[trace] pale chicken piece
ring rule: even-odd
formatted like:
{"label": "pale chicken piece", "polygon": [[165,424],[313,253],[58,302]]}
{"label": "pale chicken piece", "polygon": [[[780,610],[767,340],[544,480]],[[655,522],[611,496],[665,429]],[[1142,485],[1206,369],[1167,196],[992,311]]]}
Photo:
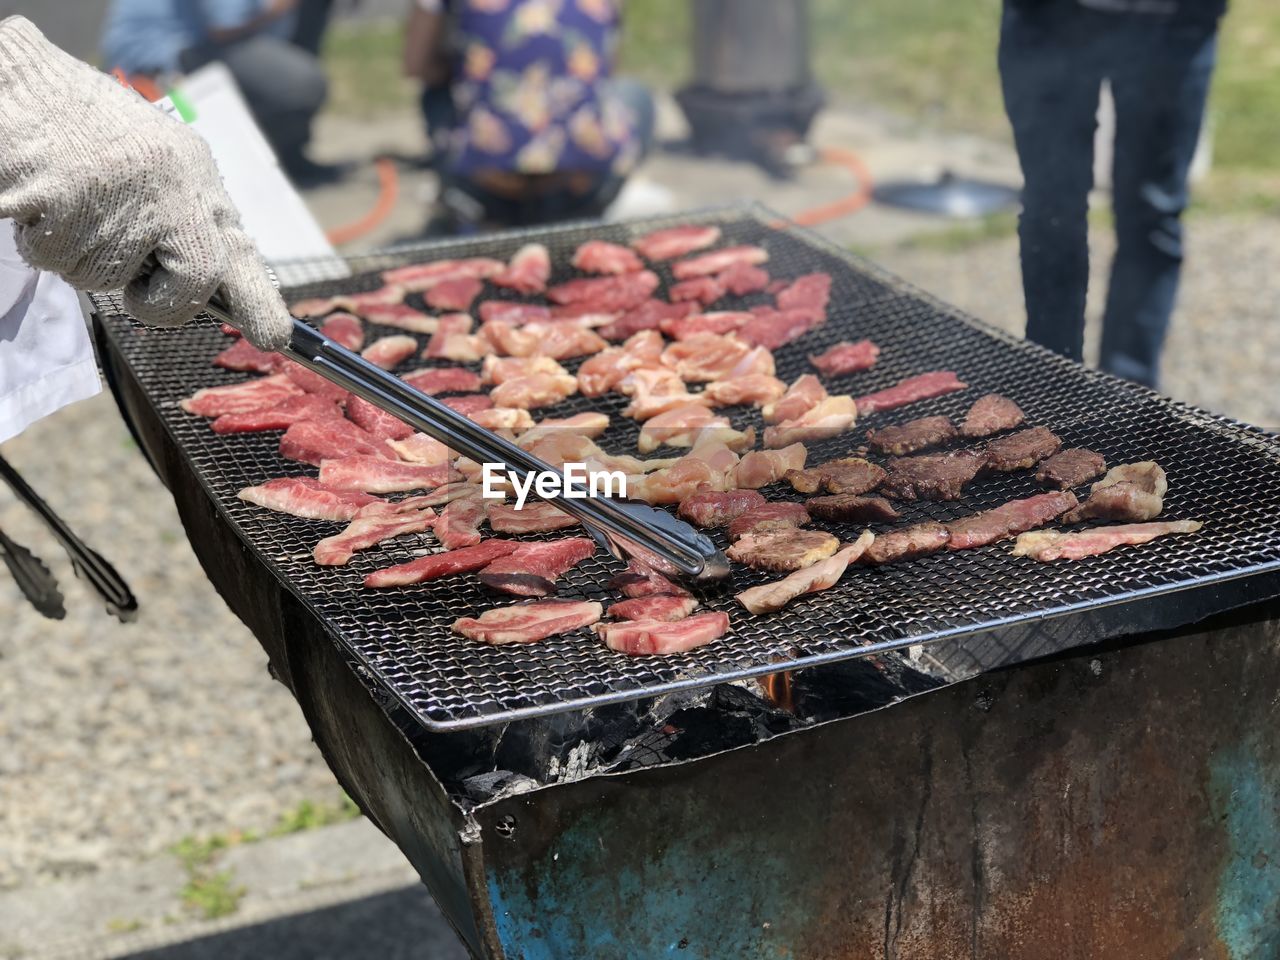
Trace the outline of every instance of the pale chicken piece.
{"label": "pale chicken piece", "polygon": [[663,351],[661,362],[672,369],[686,382],[708,382],[726,377],[752,349],[750,345],[734,336],[707,333],[697,335],[671,344]]}
{"label": "pale chicken piece", "polygon": [[361,357],[386,370],[390,370],[417,353],[419,348],[419,343],[414,337],[402,334],[379,338],[361,352]]}
{"label": "pale chicken piece", "polygon": [[608,428],[610,419],[607,414],[596,412],[587,412],[564,418],[546,418],[537,422],[531,429],[521,434],[518,443],[526,449],[533,443],[546,437],[560,433],[570,433],[592,438],[599,437]]}
{"label": "pale chicken piece", "polygon": [[706,406],[695,403],[686,403],[651,418],[647,420],[641,430],[637,443],[640,453],[649,453],[664,445],[679,447],[691,447],[699,433],[707,427],[732,428],[729,419],[712,413]]}
{"label": "pale chicken piece", "polygon": [[632,397],[631,403],[622,411],[624,416],[639,420],[646,420],[684,406],[693,405],[710,406],[712,400],[704,394],[692,394],[688,392],[685,384],[675,372],[663,367],[640,367],[628,374],[618,385],[619,391]]}
{"label": "pale chicken piece", "polygon": [[665,341],[656,330],[644,330],[635,334],[618,347],[609,348],[583,362],[578,370],[579,388],[584,396],[594,397],[602,395],[617,387],[631,371],[644,367],[656,367],[659,363]]}
{"label": "pale chicken piece", "polygon": [[574,322],[564,321],[531,321],[519,327],[505,321],[491,320],[481,326],[479,334],[499,355],[512,356],[544,355],[556,359],[565,359],[597,353],[608,347],[607,342],[591,330]]}
{"label": "pale chicken piece", "polygon": [[835,585],[844,574],[849,565],[859,559],[874,540],[874,535],[869,531],[864,531],[855,542],[841,549],[830,557],[794,572],[778,581],[750,588],[737,595],[736,599],[750,612],[757,615],[779,611],[797,597],[828,589]]}
{"label": "pale chicken piece", "polygon": [[803,443],[794,443],[781,449],[771,450],[751,451],[743,455],[731,478],[734,487],[742,489],[757,489],[783,479],[789,471],[799,471],[804,468],[807,457],[807,450]]}
{"label": "pale chicken piece", "polygon": [[764,447],[771,449],[777,449],[799,442],[811,442],[837,436],[852,429],[857,419],[857,409],[852,397],[845,395],[827,397],[798,418],[771,425],[764,429]]}
{"label": "pale chicken piece", "polygon": [[609,454],[601,448],[589,437],[567,433],[561,433],[544,437],[527,447],[529,453],[555,467],[562,467],[567,463],[589,463],[606,470],[620,470],[625,474],[642,473],[655,468],[647,467],[646,462],[634,457]]}
{"label": "pale chicken piece", "polygon": [[483,383],[493,385],[502,384],[508,381],[540,374],[546,374],[556,376],[568,375],[568,371],[556,360],[547,356],[500,357],[489,354],[482,365],[481,378]]}
{"label": "pale chicken piece", "polygon": [[[515,408],[526,410],[555,405],[577,392],[577,378],[569,374],[537,373],[508,380],[497,386],[489,394],[495,406]],[[527,426],[533,426],[530,418]]]}
{"label": "pale chicken piece", "polygon": [[767,423],[776,423],[797,419],[829,396],[819,379],[808,373],[797,378],[778,401],[765,405],[762,411],[763,420]]}
{"label": "pale chicken piece", "polygon": [[531,428],[535,423],[527,409],[503,406],[495,406],[487,409],[475,411],[468,415],[469,419],[488,430],[501,433],[508,439]]}
{"label": "pale chicken piece", "polygon": [[697,492],[724,489],[724,474],[702,460],[682,458],[671,466],[646,475],[627,475],[627,491],[630,498],[638,499],[652,505],[677,504]]}
{"label": "pale chicken piece", "polygon": [[776,401],[785,393],[786,383],[771,375],[759,374],[752,374],[744,376],[711,382],[702,393],[716,406],[729,406],[750,404],[758,407]]}
{"label": "pale chicken piece", "polygon": [[468,313],[451,313],[439,317],[437,328],[422,356],[431,359],[445,359],[457,362],[474,362],[484,356],[486,344],[481,338],[472,334],[473,320]]}

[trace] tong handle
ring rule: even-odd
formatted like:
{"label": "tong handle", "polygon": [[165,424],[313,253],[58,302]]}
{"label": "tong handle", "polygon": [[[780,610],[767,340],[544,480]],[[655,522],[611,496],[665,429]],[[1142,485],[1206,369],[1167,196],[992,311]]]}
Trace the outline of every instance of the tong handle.
{"label": "tong handle", "polygon": [[127,583],[108,561],[82,541],[61,518],[27,483],[14,467],[0,455],[0,476],[13,490],[16,496],[41,518],[69,555],[75,570],[104,600],[110,612],[123,621],[133,620],[139,606]]}

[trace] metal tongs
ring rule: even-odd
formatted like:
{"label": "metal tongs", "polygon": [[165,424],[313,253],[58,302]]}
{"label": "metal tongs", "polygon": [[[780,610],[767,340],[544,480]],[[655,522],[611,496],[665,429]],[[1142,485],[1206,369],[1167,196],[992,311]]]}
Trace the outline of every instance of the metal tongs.
{"label": "metal tongs", "polygon": [[[278,352],[477,462],[497,464],[524,483],[529,473],[564,474],[515,445],[328,338],[296,317],[290,342]],[[669,513],[641,502],[592,496],[584,488],[564,480],[560,490],[575,490],[572,499],[560,494],[543,499],[580,521],[596,541],[618,559],[634,559],[658,571],[703,581],[720,580],[729,573],[729,562],[711,539]],[[217,295],[209,302],[208,313],[232,326],[239,326]],[[536,483],[530,485],[530,493],[539,496]]]}

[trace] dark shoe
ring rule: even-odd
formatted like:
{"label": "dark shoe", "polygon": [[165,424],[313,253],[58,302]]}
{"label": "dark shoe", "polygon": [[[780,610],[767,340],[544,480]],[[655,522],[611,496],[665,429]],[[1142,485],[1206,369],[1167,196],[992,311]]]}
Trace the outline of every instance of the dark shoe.
{"label": "dark shoe", "polygon": [[294,158],[282,161],[282,166],[290,180],[300,189],[311,189],[334,184],[344,180],[351,170],[351,164],[335,164],[317,163],[304,156],[299,156]]}

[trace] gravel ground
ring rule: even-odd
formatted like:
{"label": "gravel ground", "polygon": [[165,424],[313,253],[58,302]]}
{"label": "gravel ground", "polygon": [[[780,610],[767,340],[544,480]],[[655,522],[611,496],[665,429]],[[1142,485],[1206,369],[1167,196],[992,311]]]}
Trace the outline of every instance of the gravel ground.
{"label": "gravel ground", "polygon": [[[74,578],[64,554],[30,515],[0,488],[0,527],[51,564],[67,595],[68,617],[58,624],[40,619],[22,600],[6,575],[0,574],[0,606],[5,612],[0,649],[0,888],[40,883],[154,855],[185,835],[266,828],[301,801],[336,802],[340,791],[311,742],[302,717],[284,687],[269,679],[260,647],[209,586],[187,544],[171,501],[133,445],[108,396],[63,411],[6,445],[4,452],[81,535],[116,563],[141,599],[141,616],[133,625],[116,624]],[[1272,219],[1198,219],[1191,221],[1188,267],[1167,361],[1166,391],[1178,398],[1255,423],[1280,427],[1280,328],[1273,315],[1280,298]],[[1015,239],[1004,238],[956,251],[880,245],[874,258],[919,286],[990,321],[1016,331],[1023,325]],[[1097,231],[1091,309],[1094,335],[1112,239]],[[857,219],[832,226],[833,237],[858,244]],[[866,232],[880,233],[872,217]]]}

